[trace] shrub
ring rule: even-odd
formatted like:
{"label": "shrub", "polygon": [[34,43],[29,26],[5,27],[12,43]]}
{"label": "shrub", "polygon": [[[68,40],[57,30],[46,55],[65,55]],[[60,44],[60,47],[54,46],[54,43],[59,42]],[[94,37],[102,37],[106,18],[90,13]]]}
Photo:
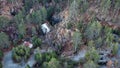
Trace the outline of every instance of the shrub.
{"label": "shrub", "polygon": [[35,55],[35,59],[40,65],[43,61],[43,55],[40,53],[36,53]]}
{"label": "shrub", "polygon": [[18,25],[19,38],[21,39],[25,36],[26,32],[26,27],[23,21]]}
{"label": "shrub", "polygon": [[98,68],[98,65],[94,63],[94,62],[89,60],[88,62],[83,65],[83,68]]}
{"label": "shrub", "polygon": [[8,18],[1,16],[0,17],[0,29],[2,29],[8,26],[10,21]]}
{"label": "shrub", "polygon": [[9,40],[9,36],[7,35],[3,32],[1,32],[0,35],[0,49],[9,48],[9,47],[11,43]]}
{"label": "shrub", "polygon": [[30,54],[30,48],[22,45],[19,46],[14,48],[13,48],[12,52],[13,50],[12,55],[12,56],[14,60],[14,61],[19,62],[21,62],[24,58],[25,61],[29,58]]}
{"label": "shrub", "polygon": [[2,59],[3,55],[3,53],[0,49],[0,59]]}
{"label": "shrub", "polygon": [[32,39],[34,49],[35,48],[41,46],[42,40],[36,36],[35,35]]}
{"label": "shrub", "polygon": [[28,64],[25,68],[31,68]]}
{"label": "shrub", "polygon": [[73,27],[73,23],[67,23],[67,28],[70,29]]}
{"label": "shrub", "polygon": [[95,21],[94,21],[90,23],[89,23],[85,31],[85,35],[88,40],[93,40],[99,37],[100,36],[102,27],[100,23]]}
{"label": "shrub", "polygon": [[73,39],[72,37],[74,49],[76,52],[80,47],[80,46],[82,43],[82,37],[80,32],[75,32],[73,35]]}
{"label": "shrub", "polygon": [[45,7],[43,7],[40,9],[35,11],[28,15],[27,16],[26,18],[28,22],[38,25],[40,25],[45,22],[45,21],[47,17],[47,11]]}
{"label": "shrub", "polygon": [[0,68],[2,68],[2,63],[0,61]]}
{"label": "shrub", "polygon": [[119,43],[115,43],[114,42],[112,51],[113,55],[116,55],[118,52],[118,47],[119,49],[118,44]]}
{"label": "shrub", "polygon": [[43,65],[45,68],[61,68],[60,62],[56,59],[54,58],[50,58],[52,59],[48,62],[44,62]]}
{"label": "shrub", "polygon": [[99,55],[97,51],[97,49],[96,51],[94,47],[90,47],[85,56],[86,60],[91,60],[95,62],[95,63],[98,62],[100,56]]}

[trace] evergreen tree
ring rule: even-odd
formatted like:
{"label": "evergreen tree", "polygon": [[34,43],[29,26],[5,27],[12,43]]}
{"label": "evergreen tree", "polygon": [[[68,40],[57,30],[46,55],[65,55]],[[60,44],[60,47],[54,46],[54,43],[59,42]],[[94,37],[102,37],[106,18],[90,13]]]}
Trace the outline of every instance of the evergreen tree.
{"label": "evergreen tree", "polygon": [[11,44],[11,42],[9,40],[9,36],[7,35],[3,32],[1,32],[0,35],[0,49],[9,48],[9,47]]}
{"label": "evergreen tree", "polygon": [[82,66],[84,67],[82,68],[98,68],[97,64],[90,60]]}
{"label": "evergreen tree", "polygon": [[72,37],[73,41],[74,50],[77,51],[80,46],[82,43],[82,37],[80,32],[75,32],[73,35],[73,39]]}
{"label": "evergreen tree", "polygon": [[85,31],[85,35],[88,40],[94,40],[99,37],[101,33],[101,29],[102,27],[100,23],[95,21],[94,21],[90,23],[89,23]]}
{"label": "evergreen tree", "polygon": [[26,27],[23,21],[18,25],[18,30],[20,38],[23,38],[25,36],[26,32]]}
{"label": "evergreen tree", "polygon": [[24,20],[25,16],[24,11],[20,11],[17,15],[15,15],[14,19],[17,25],[18,25],[22,22],[24,22]]}
{"label": "evergreen tree", "polygon": [[55,58],[51,58],[51,60],[49,61],[47,65],[49,66],[46,68],[61,68],[60,62],[56,59]]}
{"label": "evergreen tree", "polygon": [[46,22],[45,21],[47,18],[47,11],[45,7],[42,7],[41,9],[42,21],[42,22]]}
{"label": "evergreen tree", "polygon": [[41,53],[36,53],[35,55],[35,59],[40,65],[43,61],[43,57]]}
{"label": "evergreen tree", "polygon": [[69,9],[69,13],[68,22],[75,24],[73,23],[75,23],[78,16],[78,4],[76,0],[73,0],[73,1],[70,6]]}
{"label": "evergreen tree", "polygon": [[10,20],[6,17],[2,16],[0,16],[0,29],[2,29],[9,25]]}
{"label": "evergreen tree", "polygon": [[100,56],[99,55],[97,51],[94,47],[90,47],[85,56],[86,60],[91,60],[95,62],[96,64],[98,61]]}

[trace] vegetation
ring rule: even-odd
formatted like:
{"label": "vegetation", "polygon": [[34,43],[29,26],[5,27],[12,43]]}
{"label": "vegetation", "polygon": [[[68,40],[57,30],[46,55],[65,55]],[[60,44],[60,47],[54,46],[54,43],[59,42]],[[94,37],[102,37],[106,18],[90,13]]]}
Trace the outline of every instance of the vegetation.
{"label": "vegetation", "polygon": [[35,47],[40,47],[42,42],[42,40],[36,36],[35,35],[32,39],[33,45],[33,47],[37,48]]}
{"label": "vegetation", "polygon": [[0,68],[2,68],[3,67],[1,61],[0,64]]}
{"label": "vegetation", "polygon": [[61,66],[58,60],[54,58],[50,58],[52,59],[48,62],[44,62],[43,65],[43,67],[48,68],[61,68]]}
{"label": "vegetation", "polygon": [[0,49],[0,61],[3,57],[3,53]]}
{"label": "vegetation", "polygon": [[12,57],[14,60],[14,61],[19,62],[21,62],[23,60],[27,61],[28,57],[29,59],[30,53],[30,48],[27,47],[22,45],[18,45],[20,46],[13,48]]}
{"label": "vegetation", "polygon": [[97,64],[96,64],[92,61],[89,60],[88,62],[84,64],[83,68],[97,68],[98,67]]}
{"label": "vegetation", "polygon": [[5,49],[10,47],[11,43],[10,43],[8,35],[3,32],[0,33],[0,39],[1,37],[0,42],[0,49]]}
{"label": "vegetation", "polygon": [[21,39],[25,36],[26,32],[26,28],[24,22],[23,21],[18,25],[18,29],[19,35]]}
{"label": "vegetation", "polygon": [[100,57],[98,53],[95,49],[96,48],[93,47],[89,48],[89,52],[88,50],[85,56],[86,60],[91,60],[96,63],[97,61],[98,63],[99,57]]}
{"label": "vegetation", "polygon": [[79,50],[80,46],[81,44],[82,46],[82,37],[80,32],[75,32],[73,36],[73,42],[74,50],[77,51]]}
{"label": "vegetation", "polygon": [[3,16],[0,16],[0,30],[6,28],[9,24],[9,19]]}
{"label": "vegetation", "polygon": [[[11,51],[12,48],[12,58],[15,62],[22,63],[23,63],[23,61],[27,62],[28,58],[34,56],[34,60],[37,62],[33,64],[35,65],[26,65],[26,63],[25,63],[26,67],[24,68],[80,68],[96,68],[100,67],[99,60],[104,60],[104,58],[107,60],[106,61],[101,63],[107,65],[106,63],[109,62],[107,59],[114,59],[118,60],[119,53],[120,33],[120,1],[118,0],[7,0],[0,2],[0,67],[0,68],[5,66],[6,65],[1,63],[1,62],[5,60],[1,58],[7,58],[5,53],[5,57],[2,55],[4,55],[4,51]],[[43,30],[42,32],[41,25],[45,23],[46,23],[50,29],[50,32],[47,33],[43,35]],[[77,58],[75,57],[79,55],[79,51],[80,52],[84,53],[83,58]],[[33,44],[33,48],[29,49],[29,44]],[[22,45],[26,40],[26,46]],[[100,57],[105,53],[105,57]],[[113,65],[117,67],[115,64],[113,61]],[[103,53],[101,55],[101,51],[102,49]],[[85,51],[85,53],[83,52],[81,51]],[[41,49],[36,49],[39,48]]]}

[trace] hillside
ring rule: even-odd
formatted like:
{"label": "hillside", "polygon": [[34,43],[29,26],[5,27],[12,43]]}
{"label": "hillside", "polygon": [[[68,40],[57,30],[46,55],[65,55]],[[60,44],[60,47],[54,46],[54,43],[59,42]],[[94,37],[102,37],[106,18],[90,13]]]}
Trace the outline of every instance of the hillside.
{"label": "hillside", "polygon": [[120,15],[120,1],[118,0],[0,0],[0,68],[120,68]]}

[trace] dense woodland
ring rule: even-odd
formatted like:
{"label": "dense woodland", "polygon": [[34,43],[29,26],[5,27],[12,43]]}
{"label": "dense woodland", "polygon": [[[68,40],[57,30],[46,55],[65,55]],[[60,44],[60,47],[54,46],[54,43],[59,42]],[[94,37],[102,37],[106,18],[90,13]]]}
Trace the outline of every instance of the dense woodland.
{"label": "dense woodland", "polygon": [[[0,68],[116,68],[120,68],[120,0],[0,0]],[[42,24],[43,24],[46,23],[50,30],[50,31],[47,32],[42,30]],[[5,59],[6,57],[11,59],[13,61],[11,63],[15,64],[17,66],[16,67],[9,64],[6,65],[5,63],[9,63],[8,59]],[[33,65],[30,61],[32,57],[34,61]],[[6,55],[11,54],[10,57]],[[33,45],[32,47],[28,45]],[[17,65],[22,65],[20,66],[22,67],[18,66]],[[8,61],[4,61],[4,60],[8,60]]]}

